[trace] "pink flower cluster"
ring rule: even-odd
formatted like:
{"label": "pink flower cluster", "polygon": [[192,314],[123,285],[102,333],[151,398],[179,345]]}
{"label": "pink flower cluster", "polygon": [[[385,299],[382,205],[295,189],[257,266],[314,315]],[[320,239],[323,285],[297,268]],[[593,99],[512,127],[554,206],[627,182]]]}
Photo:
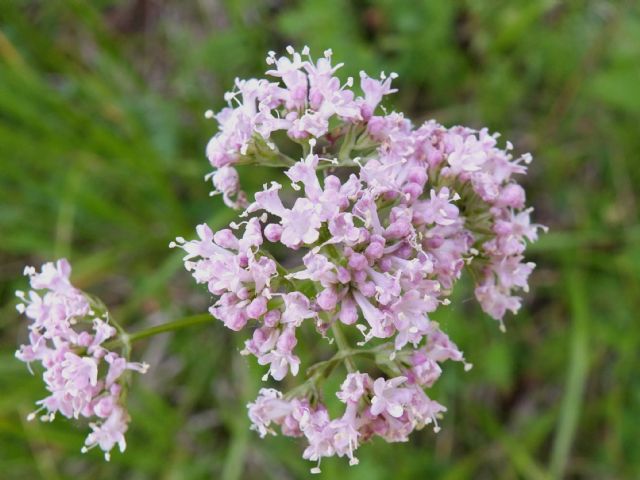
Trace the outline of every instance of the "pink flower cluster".
{"label": "pink flower cluster", "polygon": [[360,444],[378,436],[389,442],[406,442],[410,433],[427,425],[432,425],[435,432],[439,432],[438,419],[446,409],[443,405],[429,398],[423,389],[435,383],[442,371],[439,364],[445,360],[464,361],[462,354],[441,330],[435,322],[431,322],[430,328],[432,335],[425,346],[412,352],[404,352],[396,356],[395,362],[401,369],[401,375],[387,379],[380,377],[373,380],[367,373],[349,372],[336,395],[345,406],[344,415],[335,419],[330,418],[326,408],[321,402],[311,403],[307,397],[286,396],[274,389],[261,389],[256,401],[248,405],[249,415],[253,427],[263,438],[267,433],[276,434],[270,425],[277,425],[285,436],[305,437],[308,445],[303,454],[303,458],[318,462],[318,466],[312,469],[312,473],[318,473],[321,459],[330,456],[348,457],[350,465],[358,464],[358,460],[354,453]]}
{"label": "pink flower cluster", "polygon": [[[294,354],[297,328],[310,323],[324,337],[331,328],[342,360],[349,358],[350,372],[337,396],[347,405],[343,418],[331,420],[321,401],[312,394],[319,377],[312,376],[293,397],[266,388],[249,408],[254,427],[263,435],[277,424],[285,435],[306,437],[309,445],[303,456],[314,461],[329,455],[347,456],[355,463],[354,449],[376,434],[389,441],[403,441],[411,431],[435,420],[446,408],[428,398],[423,390],[438,380],[443,360],[465,361],[460,351],[429,317],[436,309],[449,304],[451,291],[466,266],[476,284],[475,294],[483,310],[501,323],[507,310],[516,313],[520,307],[519,290],[528,291],[527,278],[535,266],[522,257],[527,243],[536,241],[539,226],[530,222],[531,209],[525,207],[525,193],[514,177],[525,174],[531,155],[514,158],[510,142],[500,149],[497,135],[462,127],[446,128],[432,120],[416,127],[399,112],[377,114],[377,108],[384,96],[395,91],[391,87],[392,74],[376,80],[361,72],[360,95],[354,92],[352,78],[343,83],[334,75],[340,65],[332,66],[330,50],[315,63],[304,48],[301,55],[290,48],[288,58],[268,54],[269,75],[277,80],[236,80],[236,89],[226,95],[230,105],[216,116],[221,130],[210,140],[206,153],[214,168],[214,184],[229,205],[243,208],[242,221],[214,234],[205,224],[198,227],[198,240],[179,239],[173,244],[186,250],[185,268],[217,298],[209,311],[234,331],[249,325],[254,329],[243,353],[255,355],[276,381],[300,371],[300,359]],[[234,164],[286,165],[291,189],[272,181],[250,202],[241,190]],[[387,359],[380,367],[390,376],[373,379],[352,369],[355,357],[384,351]],[[303,253],[301,265],[287,271],[269,253],[269,244]],[[368,350],[341,346],[338,337],[341,329],[360,338],[357,346],[375,345]],[[282,153],[299,149],[301,160],[295,161]]]}
{"label": "pink flower cluster", "polygon": [[122,452],[126,446],[124,435],[128,427],[129,417],[121,401],[124,375],[127,370],[145,373],[149,365],[130,362],[115,352],[108,350],[103,344],[116,336],[116,329],[108,323],[106,312],[98,313],[88,297],[74,287],[69,280],[71,268],[68,262],[64,259],[44,264],[38,273],[32,266],[24,270],[30,277],[31,290],[26,294],[20,291],[16,293],[22,301],[17,307],[18,311],[25,314],[32,322],[29,327],[29,344],[21,346],[15,357],[28,364],[39,362],[44,369],[43,377],[49,396],[37,402],[41,408],[29,415],[29,421],[41,411],[45,412],[40,418],[44,421],[53,421],[57,413],[69,418],[78,419],[82,417],[93,420],[89,425],[92,431],[87,437],[83,451],[99,446],[109,461],[111,451],[116,444]]}
{"label": "pink flower cluster", "polygon": [[244,206],[246,199],[240,189],[238,173],[231,165],[251,162],[252,157],[259,157],[264,165],[279,159],[280,153],[271,138],[274,132],[283,131],[293,142],[301,142],[313,138],[323,138],[333,141],[329,135],[332,121],[336,120],[348,124],[356,124],[368,121],[384,96],[395,91],[389,86],[395,74],[376,80],[361,72],[360,85],[364,95],[356,97],[352,89],[354,79],[350,78],[343,84],[334,74],[343,64],[331,65],[332,50],[325,51],[324,56],[315,62],[309,56],[308,48],[304,48],[301,54],[288,47],[291,57],[276,58],[275,52],[270,52],[266,62],[273,67],[266,73],[277,81],[261,79],[236,80],[235,89],[224,96],[229,105],[217,114],[207,111],[207,117],[217,119],[221,131],[211,139],[206,149],[210,163],[218,169],[211,175],[216,190],[222,193],[228,206]]}

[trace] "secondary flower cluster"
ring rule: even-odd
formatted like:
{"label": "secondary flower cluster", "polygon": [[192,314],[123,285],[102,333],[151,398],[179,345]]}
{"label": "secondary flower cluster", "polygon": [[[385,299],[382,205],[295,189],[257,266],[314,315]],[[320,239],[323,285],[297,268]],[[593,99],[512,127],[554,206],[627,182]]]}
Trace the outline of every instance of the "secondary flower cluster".
{"label": "secondary flower cluster", "polygon": [[[530,223],[531,209],[525,208],[525,192],[513,177],[525,173],[530,155],[513,158],[511,143],[500,149],[496,135],[463,127],[446,128],[431,120],[416,128],[400,113],[375,114],[381,99],[391,92],[392,75],[375,79],[360,73],[360,96],[352,90],[352,78],[343,83],[334,75],[340,65],[331,65],[331,51],[315,62],[304,48],[301,55],[289,47],[289,56],[267,58],[273,80],[236,80],[235,90],[226,95],[230,105],[215,116],[221,128],[206,147],[214,184],[228,205],[243,208],[242,221],[215,233],[205,225],[197,226],[198,240],[173,243],[186,251],[185,267],[217,297],[209,312],[236,332],[250,325],[254,331],[242,354],[254,354],[275,380],[299,373],[300,361],[294,352],[297,328],[310,323],[325,338],[330,330],[339,350],[333,358],[308,368],[309,379],[287,395],[266,388],[248,409],[255,429],[263,436],[276,424],[285,435],[306,437],[309,445],[303,456],[318,463],[323,456],[347,455],[354,464],[357,445],[376,435],[390,441],[404,441],[410,432],[435,421],[445,408],[423,393],[439,378],[443,360],[464,361],[463,355],[428,315],[450,302],[449,297],[465,266],[476,283],[475,295],[484,311],[501,322],[507,310],[516,313],[521,306],[517,290],[527,290],[527,279],[535,265],[522,258],[526,243],[536,240],[539,226]],[[266,185],[251,202],[241,190],[235,164],[285,166],[291,190],[276,182]],[[338,363],[344,363],[349,372],[337,397],[346,405],[343,417],[330,419],[317,387]],[[303,251],[302,264],[287,271],[269,252],[269,244],[279,247],[273,251]],[[373,360],[371,372],[385,372],[386,378],[358,372],[356,358]],[[358,348],[353,348],[347,340],[359,336]],[[288,155],[298,149],[298,162]]]}
{"label": "secondary flower cluster", "polygon": [[104,342],[116,336],[116,329],[109,324],[106,312],[98,312],[99,306],[71,284],[69,278],[71,270],[69,263],[64,259],[44,264],[38,273],[32,266],[24,270],[30,278],[31,291],[16,293],[23,303],[17,304],[18,311],[25,314],[32,322],[29,327],[29,344],[21,346],[15,357],[28,364],[39,361],[44,369],[43,378],[50,395],[37,402],[41,408],[29,415],[28,420],[34,419],[39,412],[44,411],[40,418],[44,421],[53,421],[57,413],[69,418],[77,419],[83,417],[92,420],[83,451],[99,446],[108,461],[115,444],[123,452],[126,447],[124,435],[128,427],[129,417],[121,399],[126,370],[145,373],[149,365],[129,362],[117,353],[106,348]]}
{"label": "secondary flower cluster", "polygon": [[278,425],[284,435],[295,437],[304,436],[309,444],[303,453],[303,458],[319,463],[310,472],[318,474],[321,458],[331,456],[348,456],[350,465],[358,464],[358,460],[354,453],[360,444],[377,435],[389,442],[405,442],[412,431],[431,424],[435,432],[439,431],[438,418],[447,408],[425,395],[424,388],[433,385],[442,372],[438,362],[450,360],[464,361],[461,353],[433,321],[431,328],[433,335],[425,347],[409,352],[403,352],[395,357],[394,364],[402,369],[402,374],[388,379],[380,377],[373,380],[368,374],[357,371],[348,373],[336,396],[345,406],[343,416],[331,420],[324,404],[318,401],[312,402],[309,396],[284,396],[278,390],[262,388],[255,402],[248,404],[250,420],[262,438],[268,433],[276,434],[270,425]]}

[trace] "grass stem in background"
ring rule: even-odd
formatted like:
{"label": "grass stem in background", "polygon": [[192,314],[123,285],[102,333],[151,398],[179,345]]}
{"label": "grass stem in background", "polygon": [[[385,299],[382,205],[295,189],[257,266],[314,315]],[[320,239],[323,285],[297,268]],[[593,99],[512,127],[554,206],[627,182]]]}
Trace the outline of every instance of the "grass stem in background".
{"label": "grass stem in background", "polygon": [[553,479],[559,479],[564,478],[583,405],[583,399],[588,372],[588,328],[589,320],[587,292],[585,288],[584,272],[568,266],[565,273],[565,279],[571,315],[571,334],[568,338],[570,342],[569,359],[565,390],[551,456],[550,469]]}

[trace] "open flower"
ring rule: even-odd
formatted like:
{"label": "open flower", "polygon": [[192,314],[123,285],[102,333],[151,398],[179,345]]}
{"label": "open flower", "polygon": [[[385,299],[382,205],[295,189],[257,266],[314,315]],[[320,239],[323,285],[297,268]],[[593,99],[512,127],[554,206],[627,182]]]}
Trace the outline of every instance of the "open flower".
{"label": "open flower", "polygon": [[373,389],[374,395],[371,401],[371,414],[376,415],[386,413],[396,418],[400,417],[404,413],[404,409],[411,399],[411,392],[406,388],[398,387],[406,382],[407,378],[402,376],[386,380],[382,378],[377,378],[373,384]]}

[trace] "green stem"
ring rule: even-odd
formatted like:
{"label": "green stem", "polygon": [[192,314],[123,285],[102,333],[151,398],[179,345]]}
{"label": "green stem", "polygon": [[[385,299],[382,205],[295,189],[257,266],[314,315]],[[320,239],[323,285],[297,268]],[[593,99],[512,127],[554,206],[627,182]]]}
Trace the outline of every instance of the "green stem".
{"label": "green stem", "polygon": [[339,321],[334,321],[331,327],[338,349],[338,353],[345,352],[344,362],[347,369],[350,373],[357,370],[354,362],[350,355],[346,355],[346,352],[351,352],[351,349],[338,322]]}
{"label": "green stem", "polygon": [[388,344],[384,344],[373,348],[365,349],[347,349],[336,352],[334,356],[327,360],[316,363],[307,369],[307,374],[310,375],[314,372],[320,369],[322,371],[326,370],[331,367],[336,363],[351,357],[369,355],[374,356],[388,348]]}
{"label": "green stem", "polygon": [[[228,424],[230,428],[231,437],[225,459],[221,475],[221,480],[238,480],[246,477],[243,475],[249,452],[250,431],[246,415],[231,415],[228,419]],[[249,373],[248,368],[237,368],[233,365],[233,371],[237,373],[235,377],[236,382],[239,388],[239,393],[243,404],[246,404],[249,400],[252,388],[252,384]],[[240,362],[236,357],[235,362]]]}
{"label": "green stem", "polygon": [[182,318],[177,320],[138,331],[130,334],[122,333],[120,334],[120,338],[104,346],[107,348],[111,348],[132,343],[139,340],[156,335],[206,323],[213,321],[213,317],[207,313],[205,314],[199,314]]}
{"label": "green stem", "polygon": [[[317,390],[319,382],[327,378],[340,361],[350,362],[353,365],[351,357],[359,355],[370,355],[374,357],[379,353],[389,348],[389,344],[382,344],[375,347],[366,349],[351,349],[349,348],[341,349],[337,352],[330,359],[316,363],[307,369],[307,375],[309,378],[303,383],[290,390],[285,394],[285,398],[290,399],[299,396],[304,396],[310,391]],[[354,369],[349,371],[355,371],[355,365]]]}
{"label": "green stem", "polygon": [[565,284],[568,288],[568,293],[572,318],[571,333],[571,343],[569,347],[569,361],[564,396],[562,401],[559,419],[551,455],[550,467],[551,477],[555,479],[565,478],[567,466],[571,457],[571,451],[583,405],[584,394],[589,371],[589,324],[590,320],[588,299],[586,291],[584,273],[572,267],[567,267]]}
{"label": "green stem", "polygon": [[355,142],[355,134],[354,127],[349,127],[346,134],[343,138],[343,142],[337,155],[338,161],[345,162],[350,160],[350,154],[354,146]]}

